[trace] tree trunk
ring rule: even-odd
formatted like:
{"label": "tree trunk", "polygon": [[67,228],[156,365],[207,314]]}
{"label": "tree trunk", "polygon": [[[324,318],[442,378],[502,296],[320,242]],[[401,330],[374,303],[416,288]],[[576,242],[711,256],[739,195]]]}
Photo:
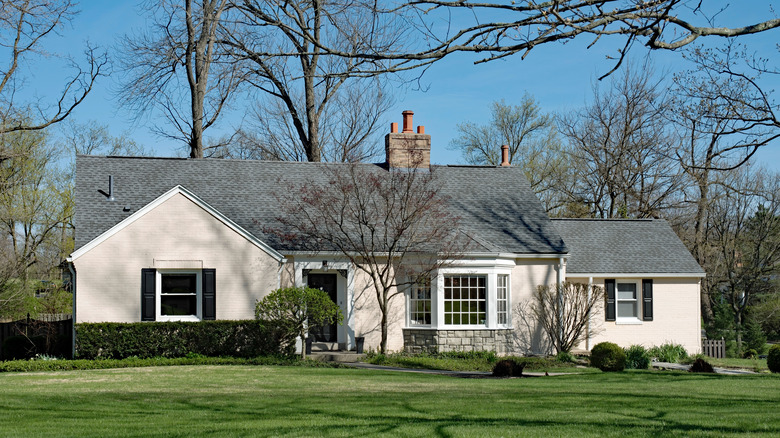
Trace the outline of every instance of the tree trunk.
{"label": "tree trunk", "polygon": [[[708,168],[711,164],[711,160],[708,158],[705,165],[706,167],[697,175],[695,175],[699,191],[699,198],[697,204],[697,208],[694,227],[694,231],[693,254],[698,264],[706,270],[707,262],[704,249],[705,245],[705,232],[706,222],[705,218],[706,212],[709,207],[709,172]],[[705,284],[700,291],[700,301],[702,317],[705,324],[709,323],[714,319],[714,315],[708,288]]]}

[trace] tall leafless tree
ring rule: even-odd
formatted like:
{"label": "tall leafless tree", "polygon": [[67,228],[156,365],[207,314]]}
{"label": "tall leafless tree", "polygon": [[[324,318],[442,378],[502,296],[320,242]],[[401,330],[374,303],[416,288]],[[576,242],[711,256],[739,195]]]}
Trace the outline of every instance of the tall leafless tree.
{"label": "tall leafless tree", "polygon": [[559,118],[560,131],[566,136],[573,159],[572,169],[576,174],[576,183],[569,195],[572,203],[585,205],[585,215],[604,218],[621,217],[641,218],[657,216],[662,210],[677,202],[674,198],[681,187],[682,180],[675,161],[666,152],[675,146],[677,140],[666,127],[665,113],[667,104],[661,83],[653,78],[652,69],[646,66],[632,66],[611,81],[606,92],[594,86],[594,102],[580,111]]}
{"label": "tall leafless tree", "polygon": [[[204,131],[215,125],[232,95],[242,82],[241,64],[227,58],[217,43],[226,33],[223,17],[229,5],[228,0],[166,0],[162,1],[149,1],[146,5],[154,20],[152,30],[138,35],[126,36],[122,42],[123,67],[128,79],[122,88],[121,99],[123,103],[137,110],[142,114],[154,109],[161,110],[172,127],[155,125],[156,133],[187,143],[190,158],[204,158]],[[223,145],[218,142],[213,148]]]}
{"label": "tall leafless tree", "polygon": [[[384,16],[378,13],[375,3],[351,0],[308,1],[248,0],[234,4],[239,16],[235,18],[237,24],[229,38],[223,41],[235,59],[248,62],[251,75],[248,80],[257,90],[270,98],[263,109],[272,108],[271,114],[277,114],[276,118],[265,122],[264,131],[280,133],[269,149],[278,149],[274,143],[287,140],[293,132],[308,161],[323,161],[323,139],[327,134],[324,121],[341,91],[364,70],[376,71],[368,76],[384,73],[383,62],[351,57],[323,56],[321,46],[325,45],[350,53],[366,50],[388,50],[395,45],[402,44],[406,33],[392,16]],[[375,90],[365,94],[352,96],[361,99],[378,94]],[[338,111],[350,110],[350,105],[337,106]],[[281,108],[287,116],[282,120],[278,120]],[[378,108],[385,107],[380,98]]]}
{"label": "tall leafless tree", "polygon": [[[25,78],[20,67],[33,57],[51,55],[43,48],[46,39],[58,34],[61,29],[68,24],[76,13],[75,4],[69,0],[0,0],[0,47],[3,65],[0,69],[0,135],[17,131],[40,130],[66,119],[77,106],[81,104],[92,89],[96,80],[104,74],[108,61],[105,54],[90,46],[85,49],[86,65],[80,65],[72,60],[68,60],[73,70],[72,76],[64,81],[62,92],[51,101],[25,102],[19,99],[18,94],[27,84],[29,78]],[[0,149],[0,160],[6,158],[6,152]]]}
{"label": "tall leafless tree", "polygon": [[[692,235],[689,245],[698,263],[705,268],[709,265],[706,248],[708,221],[707,215],[712,199],[711,189],[721,182],[722,173],[736,169],[748,162],[759,148],[780,137],[780,124],[775,113],[776,106],[771,96],[761,88],[758,81],[760,73],[748,67],[745,61],[748,55],[738,47],[730,44],[720,49],[693,49],[689,55],[696,65],[697,69],[676,75],[670,120],[676,124],[682,142],[675,153],[679,165],[693,184],[694,192],[689,198],[695,206]],[[707,292],[710,288],[702,287],[702,311],[706,322],[712,319],[711,299]]]}
{"label": "tall leafless tree", "polygon": [[[324,110],[319,117],[319,142],[322,161],[335,162],[354,162],[369,161],[381,154],[381,139],[378,135],[383,116],[394,101],[379,78],[347,81],[324,106]],[[250,117],[231,143],[213,152],[214,157],[292,161],[308,161],[307,153],[285,103],[275,97],[259,96]],[[300,114],[306,113],[302,106],[304,99],[292,99]]]}

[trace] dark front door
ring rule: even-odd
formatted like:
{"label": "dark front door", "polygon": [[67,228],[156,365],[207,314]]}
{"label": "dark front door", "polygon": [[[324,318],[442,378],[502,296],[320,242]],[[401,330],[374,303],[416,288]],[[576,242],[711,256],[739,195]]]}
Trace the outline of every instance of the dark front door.
{"label": "dark front door", "polygon": [[[322,290],[327,293],[333,302],[337,304],[337,279],[336,274],[308,274],[308,287]],[[338,342],[337,337],[337,328],[336,324],[328,324],[320,326],[313,326],[309,328],[309,336],[313,337],[313,342]]]}

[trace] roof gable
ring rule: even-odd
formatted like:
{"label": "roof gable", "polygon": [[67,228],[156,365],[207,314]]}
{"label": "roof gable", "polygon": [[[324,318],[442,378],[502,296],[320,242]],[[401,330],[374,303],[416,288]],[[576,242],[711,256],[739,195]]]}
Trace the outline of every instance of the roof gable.
{"label": "roof gable", "polygon": [[127,227],[140,219],[170,199],[177,195],[182,195],[196,205],[204,210],[223,224],[274,258],[280,261],[284,259],[282,255],[213,207],[185,188],[179,185],[177,185],[111,227],[73,252],[69,258],[70,261],[74,261],[111,237],[119,233]]}

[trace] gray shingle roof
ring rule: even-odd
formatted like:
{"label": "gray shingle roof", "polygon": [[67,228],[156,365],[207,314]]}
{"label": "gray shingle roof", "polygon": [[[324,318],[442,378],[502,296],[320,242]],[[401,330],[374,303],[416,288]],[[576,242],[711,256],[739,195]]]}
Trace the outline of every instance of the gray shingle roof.
{"label": "gray shingle roof", "polygon": [[554,219],[553,222],[569,248],[570,257],[567,263],[567,274],[619,274],[648,273],[671,274],[703,274],[704,272],[666,221],[657,219],[626,220],[604,219]]}
{"label": "gray shingle roof", "polygon": [[[341,164],[201,159],[143,158],[80,156],[76,160],[75,217],[76,250],[178,184],[183,186],[249,232],[281,252],[294,249],[263,232],[263,228],[274,226],[278,215],[277,196],[290,190],[290,182],[302,182],[311,179],[325,181],[327,167],[347,165]],[[527,254],[561,254],[568,250],[518,168],[463,166],[432,166],[443,184],[442,194],[448,197],[453,213],[460,218],[461,231],[473,238],[473,248],[486,253],[505,252]],[[115,202],[108,202],[98,190],[108,191],[108,176],[113,176]],[[361,164],[377,171],[383,171],[378,165]],[[122,211],[126,205],[130,211]]]}

